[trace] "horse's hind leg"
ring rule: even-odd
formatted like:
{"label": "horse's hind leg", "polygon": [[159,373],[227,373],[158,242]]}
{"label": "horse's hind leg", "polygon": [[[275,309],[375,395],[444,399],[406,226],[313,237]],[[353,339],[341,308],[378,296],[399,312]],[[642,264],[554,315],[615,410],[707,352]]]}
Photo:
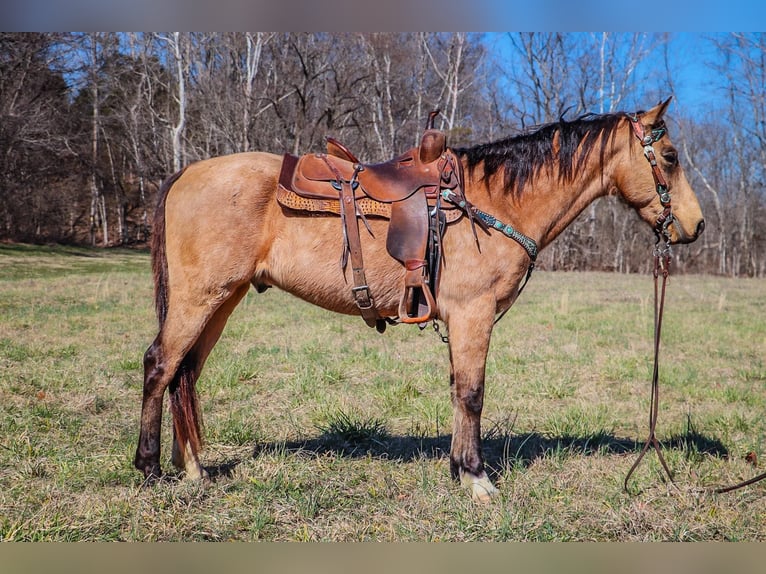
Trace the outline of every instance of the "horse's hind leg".
{"label": "horse's hind leg", "polygon": [[139,439],[134,461],[135,467],[142,471],[147,479],[161,477],[160,459],[161,425],[164,392],[169,385],[181,376],[194,372],[187,351],[192,348],[208,320],[212,310],[181,305],[174,302],[159,333],[144,355],[144,380]]}
{"label": "horse's hind leg", "polygon": [[[199,478],[207,476],[200,463],[198,454],[199,442],[192,440],[189,436],[199,432],[197,422],[192,422],[197,412],[192,413],[188,410],[196,411],[196,397],[189,385],[193,386],[210,352],[220,337],[230,315],[249,289],[249,283],[238,287],[221,305],[209,319],[193,347],[187,354],[189,379],[176,385],[171,384],[170,393],[171,409],[174,418],[173,433],[172,460],[175,467],[186,472],[187,478]],[[187,405],[190,398],[195,404]]]}
{"label": "horse's hind leg", "polygon": [[485,374],[485,365],[491,333],[492,319],[482,320],[477,311],[481,306],[477,304],[473,313],[466,310],[451,315],[449,319],[450,369],[450,386],[453,409],[453,430],[450,454],[450,463],[452,476],[471,489],[472,499],[486,503],[497,491],[487,476],[481,450],[481,417],[483,405]]}
{"label": "horse's hind leg", "polygon": [[165,354],[162,349],[161,339],[159,334],[144,355],[144,381],[139,440],[134,460],[135,467],[142,471],[146,479],[153,479],[161,476],[160,459],[160,434],[163,396],[167,383]]}

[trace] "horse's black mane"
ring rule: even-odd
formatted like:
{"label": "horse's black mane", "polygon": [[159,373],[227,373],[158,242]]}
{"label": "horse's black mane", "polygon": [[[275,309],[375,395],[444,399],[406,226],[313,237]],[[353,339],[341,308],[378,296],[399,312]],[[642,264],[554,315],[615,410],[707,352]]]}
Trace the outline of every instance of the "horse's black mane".
{"label": "horse's black mane", "polygon": [[[600,160],[603,164],[605,151],[609,140],[614,137],[619,121],[627,116],[624,112],[603,114],[585,114],[571,121],[566,120],[562,117],[559,121],[535,127],[526,132],[497,141],[453,150],[467,159],[469,174],[482,162],[484,169],[484,179],[488,183],[490,177],[502,168],[504,175],[504,191],[520,194],[527,182],[531,179],[545,166],[553,166],[555,161],[559,171],[559,177],[562,182],[570,182],[578,170],[594,149],[599,148]],[[553,145],[555,133],[558,133],[558,154],[554,153]]]}

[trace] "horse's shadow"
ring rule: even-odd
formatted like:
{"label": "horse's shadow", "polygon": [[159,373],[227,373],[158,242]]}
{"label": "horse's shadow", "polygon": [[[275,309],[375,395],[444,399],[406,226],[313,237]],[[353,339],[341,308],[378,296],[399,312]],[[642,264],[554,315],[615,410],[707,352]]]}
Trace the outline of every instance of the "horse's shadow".
{"label": "horse's shadow", "polygon": [[[638,453],[644,447],[644,441],[616,436],[612,433],[604,431],[582,436],[567,435],[549,436],[537,432],[515,433],[495,428],[486,433],[482,441],[482,449],[489,474],[494,480],[512,466],[527,467],[537,460],[561,452],[582,456]],[[296,441],[261,443],[256,445],[253,454],[254,459],[267,452],[285,452],[297,454],[322,455],[328,453],[347,458],[366,458],[371,456],[404,462],[410,462],[421,459],[435,459],[448,458],[451,435],[425,436],[392,435],[388,434],[365,437],[349,437],[330,432],[323,432],[315,437]],[[685,432],[661,441],[663,450],[683,450],[686,457],[707,455],[727,459],[730,453],[720,440],[703,435],[690,428]],[[244,461],[244,457],[227,460],[206,468],[211,478],[231,477],[235,468]]]}

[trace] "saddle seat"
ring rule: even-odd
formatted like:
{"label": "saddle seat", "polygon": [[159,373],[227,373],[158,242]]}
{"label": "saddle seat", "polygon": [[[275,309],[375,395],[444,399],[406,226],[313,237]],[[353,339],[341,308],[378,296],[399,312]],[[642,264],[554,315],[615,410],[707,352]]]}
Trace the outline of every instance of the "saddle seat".
{"label": "saddle seat", "polygon": [[420,145],[386,162],[375,164],[363,164],[344,146],[332,138],[328,138],[326,154],[307,154],[297,159],[292,184],[294,190],[304,197],[316,199],[338,199],[338,190],[328,185],[339,180],[359,182],[353,189],[355,199],[367,197],[382,203],[392,203],[405,200],[423,187],[429,199],[435,199],[439,192],[441,171],[437,161],[447,150],[443,132],[431,129],[425,132]]}
{"label": "saddle seat", "polygon": [[[353,295],[365,321],[383,331],[386,323],[378,315],[364,275],[358,224],[358,217],[366,224],[365,215],[371,215],[389,219],[386,244],[387,252],[405,266],[404,290],[399,307],[399,321],[406,323],[422,323],[436,317],[435,293],[438,287],[441,233],[446,222],[458,219],[462,211],[441,204],[439,196],[441,189],[460,190],[460,161],[446,146],[445,134],[428,126],[422,137],[420,145],[386,162],[375,164],[363,164],[339,141],[328,137],[326,154],[318,153],[298,157],[285,153],[280,175],[277,199],[284,207],[314,213],[318,212],[339,214],[342,220],[345,243],[341,264],[344,269],[350,253],[354,280]],[[448,210],[433,209],[437,205]]]}

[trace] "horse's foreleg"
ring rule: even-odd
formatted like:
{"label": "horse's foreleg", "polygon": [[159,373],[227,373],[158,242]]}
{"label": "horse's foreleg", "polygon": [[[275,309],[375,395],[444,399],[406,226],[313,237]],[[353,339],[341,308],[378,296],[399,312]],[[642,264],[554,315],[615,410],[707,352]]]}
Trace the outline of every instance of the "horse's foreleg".
{"label": "horse's foreleg", "polygon": [[492,326],[492,318],[482,318],[465,309],[462,313],[451,315],[448,323],[450,347],[450,387],[453,410],[453,430],[450,454],[450,464],[452,476],[471,489],[472,499],[486,503],[497,491],[486,474],[481,448],[481,418],[483,406],[485,374],[485,366]]}

